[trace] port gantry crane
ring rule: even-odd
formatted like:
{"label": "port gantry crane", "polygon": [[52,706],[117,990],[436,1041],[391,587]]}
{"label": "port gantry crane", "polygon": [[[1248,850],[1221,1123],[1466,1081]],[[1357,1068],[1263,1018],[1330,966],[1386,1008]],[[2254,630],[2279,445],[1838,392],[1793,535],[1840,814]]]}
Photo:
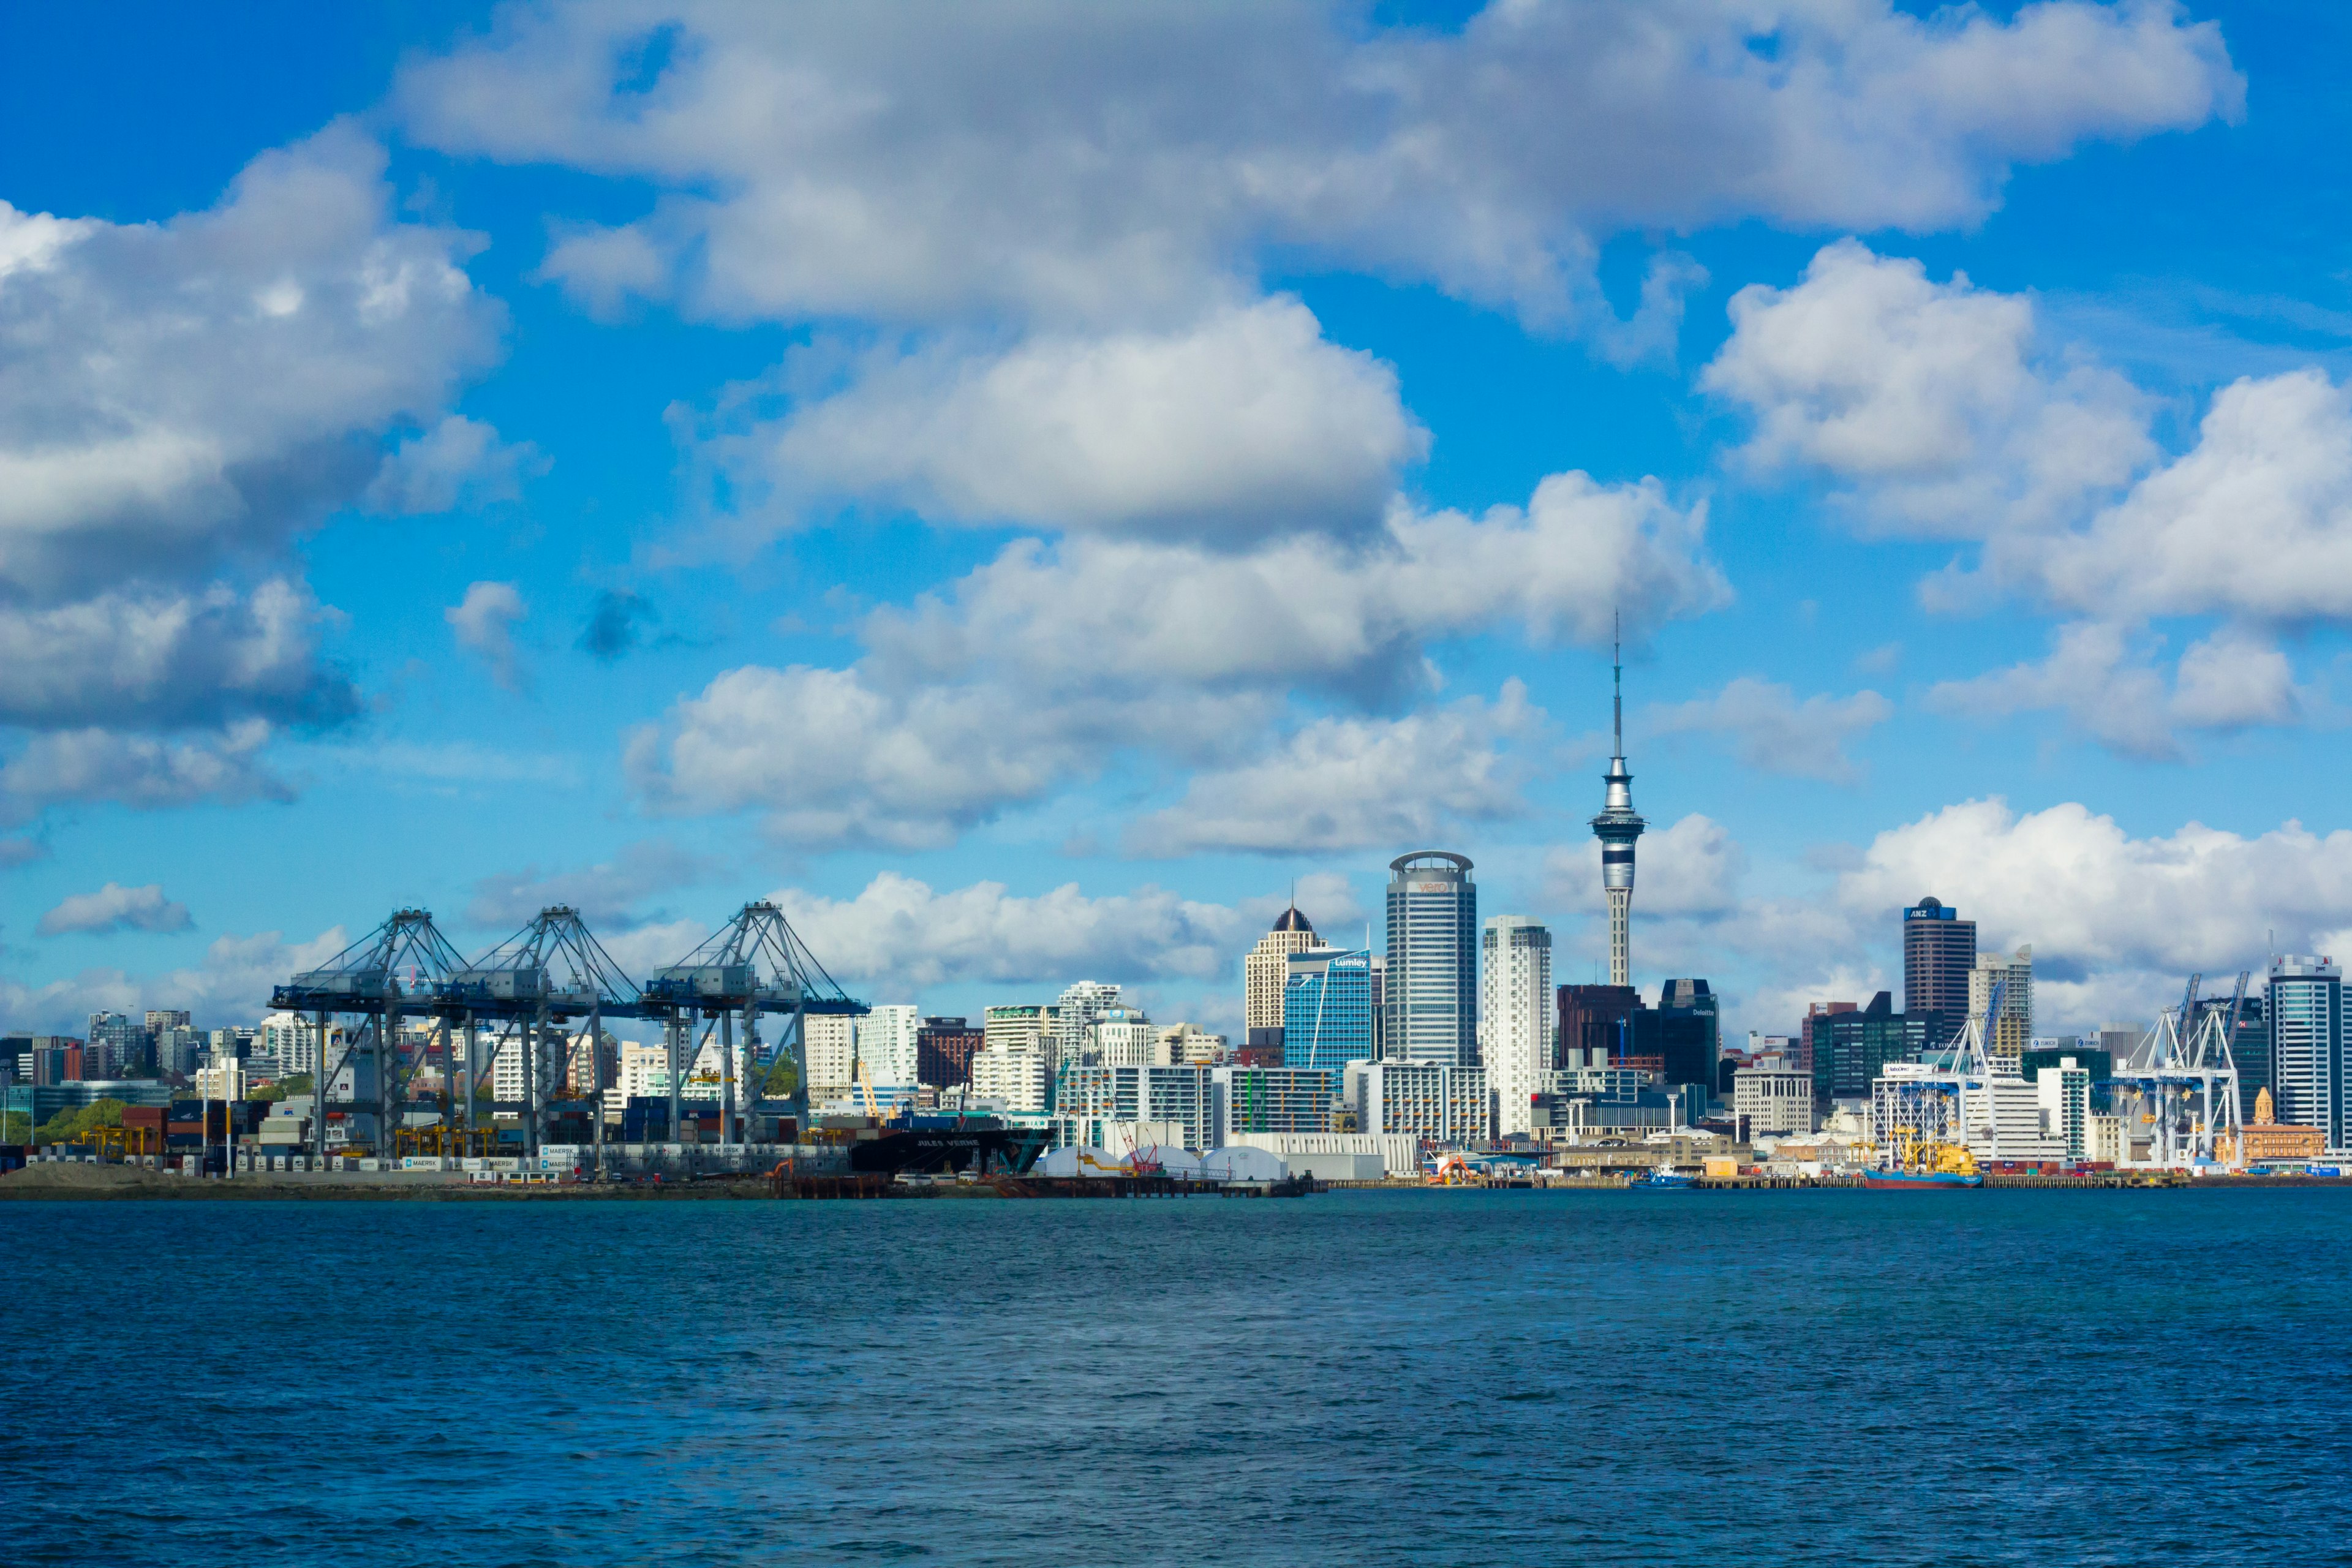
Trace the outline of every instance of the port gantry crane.
{"label": "port gantry crane", "polygon": [[[668,1137],[678,1137],[683,1071],[694,1062],[716,1028],[721,1062],[720,1143],[740,1142],[738,1102],[739,1057],[733,1028],[740,1015],[742,1035],[740,1062],[744,1072],[772,1067],[778,1055],[788,1054],[795,1073],[790,1108],[798,1124],[806,1125],[805,1017],[811,1014],[859,1016],[871,1011],[866,1004],[848,997],[794,931],[776,904],[765,900],[748,903],[723,927],[677,963],[657,971],[642,990],[645,1014],[663,1016],[668,1072]],[[761,1050],[759,1015],[778,1014],[787,1019],[773,1050]]]}
{"label": "port gantry crane", "polygon": [[[551,906],[480,958],[451,973],[437,989],[436,999],[445,1050],[452,1018],[463,1020],[465,1130],[471,1143],[475,1099],[483,1073],[496,1081],[496,1064],[510,1045],[520,1053],[521,1100],[493,1103],[493,1110],[520,1115],[526,1155],[538,1155],[555,1089],[568,1083],[575,1094],[583,1090],[567,1071],[572,1021],[585,1018],[589,1082],[584,1088],[596,1108],[589,1115],[596,1167],[603,1170],[604,1137],[603,1024],[607,1016],[637,1016],[645,1012],[642,995],[571,906]],[[498,1019],[499,1035],[487,1064],[477,1064],[478,1020]]]}
{"label": "port gantry crane", "polygon": [[[400,1071],[400,1019],[405,1013],[431,1011],[438,984],[462,966],[462,957],[438,931],[428,910],[399,909],[366,937],[350,945],[320,967],[294,974],[287,984],[273,987],[272,1006],[278,1010],[312,1016],[318,1033],[311,1140],[313,1156],[324,1160],[328,1097],[345,1067],[364,1057],[373,1064],[373,1099],[379,1148],[387,1149],[394,1117],[405,1109],[404,1096],[409,1076]],[[330,1017],[337,1014],[359,1016],[362,1026],[346,1032],[341,1055],[330,1058]],[[352,1105],[365,1105],[370,1098],[354,1073]],[[401,986],[404,971],[415,989],[413,994]]]}
{"label": "port gantry crane", "polygon": [[2239,1082],[2232,1047],[2242,1010],[2251,973],[2241,972],[2226,1014],[2215,1002],[2199,1017],[2198,994],[2202,974],[2189,977],[2180,1009],[2163,1013],[2125,1062],[2115,1066],[2112,1077],[2118,1097],[2127,1099],[2124,1155],[2128,1159],[2130,1117],[2134,1112],[2150,1127],[2150,1162],[2161,1167],[2189,1165],[2218,1158],[2217,1142],[2228,1138],[2232,1169],[2242,1169],[2244,1154]]}

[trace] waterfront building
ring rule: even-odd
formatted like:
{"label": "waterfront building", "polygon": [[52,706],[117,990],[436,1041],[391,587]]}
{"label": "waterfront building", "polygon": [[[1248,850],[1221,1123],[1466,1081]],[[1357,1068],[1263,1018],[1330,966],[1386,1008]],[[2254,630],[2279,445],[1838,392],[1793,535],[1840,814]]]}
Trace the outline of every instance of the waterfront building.
{"label": "waterfront building", "polygon": [[1958,919],[1957,910],[1929,895],[1903,911],[1904,1013],[1926,1022],[1926,1047],[1939,1048],[1964,1026],[1970,1005],[1970,978],[1977,963],[1977,923]]}
{"label": "waterfront building", "polygon": [[1477,1007],[1478,921],[1472,860],[1463,855],[1429,849],[1400,857],[1390,864],[1393,878],[1388,887],[1383,1058],[1475,1066],[1478,1059]]}
{"label": "waterfront building", "polygon": [[2063,1039],[2057,1042],[2031,1047],[2021,1055],[2019,1074],[2030,1081],[2037,1081],[2042,1070],[2055,1068],[2069,1058],[2088,1074],[2089,1081],[2094,1088],[2110,1081],[2113,1077],[2113,1058],[2105,1050],[2081,1042]]}
{"label": "waterfront building", "polygon": [[1663,1081],[1667,1086],[1699,1084],[1711,1095],[1717,1089],[1717,1065],[1720,1052],[1719,1003],[1704,978],[1668,979],[1662,987],[1659,1007],[1634,1016],[1634,1055],[1658,1059]]}
{"label": "waterfront building", "polygon": [[1057,1058],[1064,1062],[1083,1062],[1089,1048],[1089,1028],[1107,1009],[1121,1005],[1121,993],[1118,984],[1080,981],[1065,989],[1055,1008]]}
{"label": "waterfront building", "polygon": [[1172,1142],[1197,1152],[1219,1146],[1217,1106],[1213,1073],[1221,1069],[1146,1065],[1066,1065],[1058,1071],[1055,1104],[1049,1121],[1057,1147],[1099,1147],[1123,1157],[1139,1142]]}
{"label": "waterfront building", "polygon": [[984,1049],[1027,1049],[1042,1052],[1051,1063],[1058,1053],[1057,1022],[1058,1009],[1055,1005],[1023,1004],[987,1005],[983,1012]]}
{"label": "waterfront building", "polygon": [[972,1099],[992,1100],[1013,1114],[1041,1114],[1050,1110],[1054,1072],[1045,1047],[1034,1041],[987,1044],[971,1058],[970,1094]]}
{"label": "waterfront building", "polygon": [[1348,1062],[1371,1059],[1374,1050],[1370,956],[1369,951],[1316,948],[1288,955],[1285,1000],[1284,1065],[1325,1073],[1336,1089]]}
{"label": "waterfront building", "polygon": [[1289,955],[1321,946],[1309,920],[1292,904],[1277,920],[1245,958],[1244,1041],[1249,1049],[1262,1054],[1273,1052],[1272,1060],[1279,1061],[1283,1040],[1284,997]]}
{"label": "waterfront building", "polygon": [[1731,1104],[1738,1138],[1747,1139],[1811,1133],[1814,1129],[1814,1095],[1811,1075],[1792,1068],[1748,1067],[1739,1068],[1732,1077]]}
{"label": "waterfront building", "polygon": [[1612,647],[1612,724],[1615,740],[1611,764],[1604,777],[1604,807],[1590,823],[1601,846],[1603,888],[1609,909],[1610,984],[1618,986],[1630,986],[1630,905],[1635,881],[1635,842],[1644,830],[1645,823],[1633,808],[1630,787],[1632,775],[1626,766],[1622,731],[1622,661],[1620,651]]}
{"label": "waterfront building", "polygon": [[1642,1006],[1639,992],[1628,985],[1568,984],[1558,987],[1558,1020],[1555,1036],[1554,1062],[1555,1068],[1604,1068],[1614,1060],[1631,1054],[1630,1019]]}
{"label": "waterfront building", "polygon": [[[2033,1030],[2033,1011],[2031,946],[2021,946],[2013,956],[1997,952],[1979,955],[1969,973],[1969,1016],[1985,1018],[1985,1048],[1999,1070],[2014,1072]],[[1998,1015],[1991,1014],[1996,990],[2000,995]]]}
{"label": "waterfront building", "polygon": [[2091,1112],[2086,1119],[2085,1159],[2092,1163],[2117,1165],[2125,1163],[2129,1154],[2123,1117],[2119,1114]]}
{"label": "waterfront building", "polygon": [[1112,1067],[1170,1065],[1160,1051],[1159,1031],[1148,1016],[1139,1009],[1116,1005],[1103,1008],[1087,1026],[1083,1058],[1088,1064]]}
{"label": "waterfront building", "polygon": [[[2043,1103],[2035,1085],[1995,1065],[1991,1078],[1964,1088],[1959,1098],[1968,1146],[1978,1157],[2026,1160],[2062,1159],[2071,1152],[2063,1131],[2045,1131]],[[2069,1081],[2063,1072],[2043,1075],[2063,1086]]]}
{"label": "waterfront building", "polygon": [[1319,1180],[1368,1180],[1416,1177],[1421,1172],[1419,1140],[1409,1135],[1302,1131],[1241,1133],[1230,1140],[1235,1145],[1264,1150],[1284,1160],[1291,1176],[1308,1175]]}
{"label": "waterfront building", "polygon": [[1529,1132],[1532,1099],[1554,1066],[1550,932],[1541,922],[1522,915],[1490,916],[1483,929],[1479,1012],[1480,1056],[1494,1086],[1496,1101],[1495,1126],[1496,1137]]}
{"label": "waterfront building", "polygon": [[2089,1097],[2093,1072],[2071,1053],[2039,1069],[2032,1080],[2036,1093],[2042,1135],[2063,1142],[2067,1156],[2079,1161],[2089,1157]]}
{"label": "waterfront building", "polygon": [[877,1089],[910,1089],[920,1083],[918,1037],[920,1027],[919,1009],[912,1004],[877,1005],[856,1024],[856,1037],[857,1058],[868,1083]]}
{"label": "waterfront building", "polygon": [[917,1083],[941,1089],[969,1084],[971,1059],[984,1043],[983,1031],[971,1026],[966,1016],[926,1016],[917,1033]]}
{"label": "waterfront building", "polygon": [[1816,1106],[1824,1110],[1837,1100],[1862,1101],[1873,1097],[1873,1086],[1888,1064],[1902,1061],[1911,1050],[1906,1017],[1893,1010],[1890,992],[1879,991],[1867,1006],[1856,1011],[1815,1015],[1808,1020],[1812,1031],[1811,1072]]}
{"label": "waterfront building", "polygon": [[1227,1058],[1227,1041],[1225,1037],[1207,1031],[1190,1022],[1180,1022],[1160,1027],[1158,1034],[1157,1059],[1175,1065],[1211,1067],[1223,1065]]}
{"label": "waterfront building", "polygon": [[2352,1118],[2347,1118],[2340,967],[2327,957],[2281,956],[2273,958],[2268,968],[2266,1003],[2273,1097],[2279,1119],[2288,1124],[2320,1129],[2331,1151],[2352,1147]]}
{"label": "waterfront building", "polygon": [[856,1094],[856,1019],[849,1015],[806,1015],[803,1018],[803,1065],[807,1077],[807,1092],[812,1103],[845,1099]]}
{"label": "waterfront building", "polygon": [[2325,1153],[2326,1135],[2321,1128],[2288,1125],[2276,1121],[2273,1094],[2266,1089],[2256,1093],[2252,1119],[2243,1128],[2244,1147],[2243,1161],[2247,1165],[2305,1163],[2318,1159]]}
{"label": "waterfront building", "polygon": [[1350,1064],[1346,1070],[1345,1103],[1357,1113],[1357,1131],[1369,1134],[1405,1134],[1437,1143],[1459,1146],[1485,1140],[1490,1133],[1488,1077],[1484,1068],[1392,1060]]}
{"label": "waterfront building", "polygon": [[1235,1065],[1211,1069],[1216,1096],[1220,1146],[1246,1134],[1322,1133],[1330,1130],[1338,1084],[1331,1075],[1304,1068]]}

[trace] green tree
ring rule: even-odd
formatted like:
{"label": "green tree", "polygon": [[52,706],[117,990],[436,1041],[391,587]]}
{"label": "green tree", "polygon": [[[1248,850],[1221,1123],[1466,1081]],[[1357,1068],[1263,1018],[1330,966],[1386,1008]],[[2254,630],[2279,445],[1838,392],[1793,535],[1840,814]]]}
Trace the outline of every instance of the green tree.
{"label": "green tree", "polygon": [[789,1055],[780,1055],[769,1069],[761,1091],[765,1097],[774,1099],[791,1098],[798,1087],[798,1073],[793,1061]]}

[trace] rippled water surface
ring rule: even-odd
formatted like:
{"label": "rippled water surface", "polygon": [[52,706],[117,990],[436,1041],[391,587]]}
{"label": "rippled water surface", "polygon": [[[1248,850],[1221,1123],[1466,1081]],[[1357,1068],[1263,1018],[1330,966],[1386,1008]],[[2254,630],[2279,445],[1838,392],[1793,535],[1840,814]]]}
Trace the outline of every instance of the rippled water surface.
{"label": "rippled water surface", "polygon": [[2322,1563],[2352,1560],[2352,1192],[2227,1193],[1346,1194],[1288,1201],[555,1204],[9,1204],[0,1206],[0,1265],[10,1282],[0,1388],[0,1562],[306,1563],[837,1563],[921,1558],[957,1563]]}

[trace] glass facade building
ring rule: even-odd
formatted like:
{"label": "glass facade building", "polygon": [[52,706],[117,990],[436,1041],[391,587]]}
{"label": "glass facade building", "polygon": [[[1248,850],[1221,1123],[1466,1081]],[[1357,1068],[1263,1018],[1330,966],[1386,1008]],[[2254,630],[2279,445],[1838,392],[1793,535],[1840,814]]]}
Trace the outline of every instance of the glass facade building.
{"label": "glass facade building", "polygon": [[[1384,1058],[1463,1067],[1478,1065],[1478,921],[1475,887],[1469,858],[1444,851],[1422,851],[1391,861],[1392,879],[1387,889]],[[1297,1064],[1301,1058],[1290,1051],[1285,1060]]]}
{"label": "glass facade building", "polygon": [[1284,1059],[1286,1067],[1325,1073],[1334,1092],[1341,1087],[1346,1064],[1373,1058],[1373,1024],[1371,956],[1368,950],[1312,949],[1289,955],[1284,998]]}
{"label": "glass facade building", "polygon": [[2326,958],[2283,956],[2271,961],[2266,999],[2273,1095],[2279,1123],[2322,1129],[2330,1150],[2352,1147],[2352,1128],[2347,1128],[2345,1098],[2345,1069],[2340,967]]}
{"label": "glass facade building", "polygon": [[1812,1073],[1816,1103],[1825,1106],[1836,1100],[1870,1100],[1874,1083],[1887,1064],[1904,1060],[1912,1048],[1906,1016],[1893,1010],[1891,994],[1881,990],[1866,1006],[1857,1011],[1822,1015],[1812,1018]]}

